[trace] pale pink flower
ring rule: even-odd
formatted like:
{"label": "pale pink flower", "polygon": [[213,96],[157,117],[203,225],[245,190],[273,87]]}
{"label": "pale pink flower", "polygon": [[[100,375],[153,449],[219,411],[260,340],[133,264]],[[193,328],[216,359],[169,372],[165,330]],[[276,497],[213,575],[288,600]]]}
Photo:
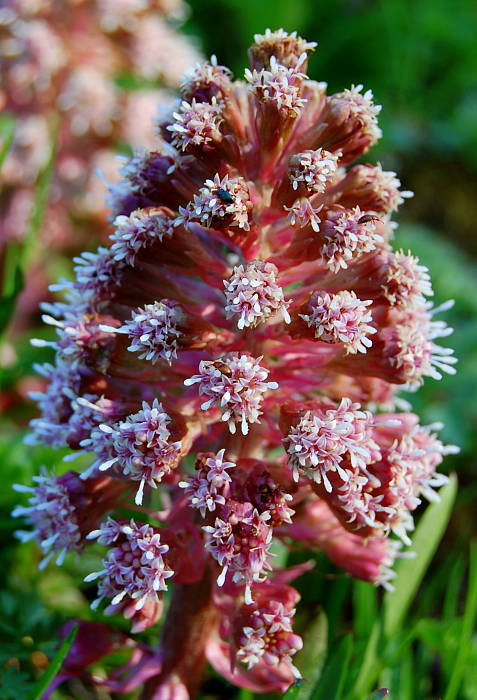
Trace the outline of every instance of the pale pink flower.
{"label": "pale pink flower", "polygon": [[107,535],[103,531],[103,526],[89,533],[88,539],[97,539],[103,544],[111,546],[103,562],[104,570],[87,575],[85,582],[100,579],[98,586],[99,597],[92,604],[93,609],[97,607],[103,598],[111,598],[111,604],[107,612],[112,614],[121,604],[122,608],[130,600],[135,612],[140,611],[149,600],[160,603],[163,591],[167,590],[167,579],[174,575],[164,559],[164,555],[169,551],[168,545],[162,544],[160,534],[147,524],[138,525],[132,519],[129,523],[120,524],[110,521],[105,524]]}

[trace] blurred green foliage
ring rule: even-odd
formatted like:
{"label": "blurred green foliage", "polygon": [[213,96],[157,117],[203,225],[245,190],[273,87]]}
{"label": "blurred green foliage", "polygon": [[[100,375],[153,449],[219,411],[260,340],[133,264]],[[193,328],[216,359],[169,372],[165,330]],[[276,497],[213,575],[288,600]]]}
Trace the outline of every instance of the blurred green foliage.
{"label": "blurred green foliage", "polygon": [[377,100],[384,108],[381,121],[384,133],[381,150],[398,149],[410,151],[416,147],[457,152],[459,157],[477,167],[477,53],[474,46],[477,21],[477,8],[474,0],[424,0],[417,2],[401,0],[294,0],[190,0],[192,15],[186,30],[201,37],[205,54],[216,53],[220,61],[233,68],[238,77],[243,73],[244,57],[254,33],[262,33],[268,27],[296,31],[309,40],[318,41],[318,47],[310,65],[310,75],[315,79],[328,81],[331,91],[337,91],[354,84],[363,83],[374,91]]}
{"label": "blurred green foliage", "polygon": [[425,422],[444,421],[443,437],[446,441],[460,446],[464,458],[458,458],[459,471],[464,470],[477,474],[477,296],[472,293],[477,279],[477,265],[449,241],[435,232],[416,226],[405,224],[398,229],[395,245],[418,256],[423,263],[429,267],[435,292],[434,303],[438,305],[452,298],[455,302],[454,307],[441,315],[455,331],[446,343],[453,347],[459,360],[456,376],[445,375],[440,382],[428,381],[416,394],[406,395]]}

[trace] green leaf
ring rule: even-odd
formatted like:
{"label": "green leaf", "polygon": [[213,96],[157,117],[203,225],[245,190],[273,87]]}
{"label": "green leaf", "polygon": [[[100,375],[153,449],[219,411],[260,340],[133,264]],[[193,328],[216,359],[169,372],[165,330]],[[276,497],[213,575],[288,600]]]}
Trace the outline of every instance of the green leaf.
{"label": "green leaf", "polygon": [[254,696],[253,692],[248,689],[242,688],[241,688],[239,692],[239,697],[238,695],[239,700],[253,700]]}
{"label": "green leaf", "polygon": [[368,639],[359,670],[359,672],[354,684],[354,691],[353,698],[360,699],[369,691],[378,675],[381,667],[379,650],[382,645],[382,626],[380,621],[374,624]]}
{"label": "green leaf", "polygon": [[0,700],[7,700],[18,699],[26,696],[26,693],[31,689],[31,684],[28,680],[27,675],[21,672],[14,667],[8,666],[0,669]]}
{"label": "green leaf", "polygon": [[[395,590],[384,595],[383,619],[376,622],[371,630],[359,672],[354,684],[354,697],[360,699],[370,691],[384,665],[384,659],[399,632],[400,627],[448,523],[456,495],[457,479],[455,475],[451,475],[449,482],[439,491],[440,501],[430,505],[421,518],[413,538],[412,551],[416,553],[416,557],[411,559],[400,559],[395,565],[397,576],[394,582]],[[410,631],[406,636],[406,643],[411,643],[414,633]]]}
{"label": "green leaf", "polygon": [[11,115],[6,114],[2,116],[0,123],[0,168],[1,168],[13,142],[15,127],[15,121]]}
{"label": "green leaf", "polygon": [[18,262],[18,256],[16,260],[12,260],[12,253],[13,245],[9,245],[5,256],[4,271],[4,276],[5,292],[0,299],[0,335],[4,332],[12,317],[16,304],[16,300],[24,285],[24,276],[21,268]]}
{"label": "green leaf", "polygon": [[39,700],[43,694],[59,672],[64,661],[73,643],[79,628],[76,624],[70,631],[58,650],[44,674],[39,679],[35,685],[32,692],[28,698],[28,700]]}
{"label": "green leaf", "polygon": [[296,679],[292,684],[284,695],[282,696],[283,700],[297,700],[300,692],[305,686],[308,687],[308,682],[304,679]]}
{"label": "green leaf", "polygon": [[444,700],[454,700],[457,696],[466,668],[471,646],[471,641],[477,615],[477,543],[473,543],[471,546],[468,585],[468,589],[462,627],[457,654],[455,659],[452,674],[446,692],[444,696]]}
{"label": "green leaf", "polygon": [[399,628],[406,614],[446,528],[450,517],[457,490],[457,479],[455,475],[451,475],[449,482],[439,491],[440,501],[436,503],[432,503],[423,514],[413,537],[412,550],[416,554],[415,558],[397,560],[395,567],[397,577],[394,582],[395,591],[387,592],[384,597],[384,622],[383,627],[386,640],[391,640]]}
{"label": "green leaf", "polygon": [[[39,232],[42,226],[47,205],[50,185],[53,173],[55,152],[52,146],[48,162],[38,178],[32,205],[22,243],[12,243],[7,246],[3,272],[2,296],[0,300],[0,335],[4,332],[14,312],[17,298],[24,286],[24,278],[33,257]],[[0,160],[4,150],[5,142],[0,153]]]}
{"label": "green leaf", "polygon": [[327,647],[328,626],[326,615],[322,609],[308,625],[303,636],[303,649],[299,652],[295,658],[295,664],[300,671],[303,677],[303,682],[299,685],[293,688],[295,694],[292,697],[298,700],[309,700],[320,677],[325,659]]}
{"label": "green leaf", "polygon": [[331,655],[327,661],[324,671],[309,700],[342,700],[344,687],[348,674],[349,667],[353,646],[353,639],[351,635],[347,635],[340,638],[335,645]]}
{"label": "green leaf", "polygon": [[375,620],[377,616],[377,592],[375,587],[371,584],[367,582],[357,580],[353,582],[353,601],[354,629],[358,638],[367,638],[371,632]]}
{"label": "green leaf", "polygon": [[38,177],[36,188],[31,210],[25,232],[21,258],[21,262],[24,272],[32,259],[34,250],[40,230],[43,224],[54,167],[55,155],[55,148],[51,145],[50,155],[47,164]]}

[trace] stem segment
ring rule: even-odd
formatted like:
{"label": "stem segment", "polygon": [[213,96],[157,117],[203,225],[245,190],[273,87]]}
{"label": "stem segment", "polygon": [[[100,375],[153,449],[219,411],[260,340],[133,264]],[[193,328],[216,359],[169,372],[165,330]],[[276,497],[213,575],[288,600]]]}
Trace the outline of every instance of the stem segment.
{"label": "stem segment", "polygon": [[160,644],[162,660],[162,669],[160,675],[151,679],[146,683],[141,700],[171,700],[176,697],[185,698],[185,689],[190,700],[196,696],[200,686],[206,661],[205,650],[207,641],[215,627],[217,612],[211,601],[211,572],[207,570],[202,580],[191,584],[175,584],[169,609],[163,631]]}

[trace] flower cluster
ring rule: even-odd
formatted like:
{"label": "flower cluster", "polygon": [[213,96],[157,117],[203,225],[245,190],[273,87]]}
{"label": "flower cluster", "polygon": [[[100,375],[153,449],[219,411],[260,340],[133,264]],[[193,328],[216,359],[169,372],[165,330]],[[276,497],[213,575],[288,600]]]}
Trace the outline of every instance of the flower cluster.
{"label": "flower cluster", "polygon": [[26,531],[17,531],[16,535],[23,541],[38,540],[45,556],[39,565],[43,569],[54,555],[58,564],[62,564],[67,552],[82,552],[86,538],[92,527],[99,523],[101,516],[116,504],[122,490],[112,479],[105,477],[98,477],[90,479],[80,479],[76,473],[69,472],[58,478],[49,475],[44,468],[38,476],[33,477],[35,487],[29,487],[19,484],[13,486],[17,492],[30,494],[28,507],[19,506],[12,512],[13,517],[26,517],[33,529]]}
{"label": "flower cluster", "polygon": [[[110,547],[103,562],[104,570],[90,574],[84,580],[88,582],[99,579],[98,590],[99,597],[94,601],[92,607],[96,608],[104,596],[111,599],[110,613],[122,609],[127,617],[133,617],[147,605],[159,606],[162,602],[161,593],[167,589],[166,580],[174,574],[162,556],[168,553],[169,548],[167,544],[162,544],[160,533],[147,524],[138,525],[132,520],[128,523],[120,523],[110,518],[99,529],[89,532],[88,539],[97,539],[99,543]],[[136,632],[140,628],[136,622]],[[155,612],[157,617],[161,613]]]}
{"label": "flower cluster", "polygon": [[[161,149],[129,160],[111,198],[116,219],[111,247],[77,258],[74,281],[60,283],[65,299],[48,307],[57,328],[56,361],[42,370],[51,383],[37,398],[43,416],[32,421],[33,440],[92,452],[91,465],[81,476],[88,491],[105,470],[136,518],[129,523],[108,518],[88,536],[108,548],[98,578],[98,596],[112,601],[108,612],[121,610],[139,630],[157,621],[167,580],[171,595],[159,651],[129,667],[129,683],[147,678],[149,697],[194,697],[207,659],[232,683],[264,692],[283,692],[299,674],[299,660],[292,659],[303,644],[292,623],[299,596],[289,583],[304,567],[282,572],[274,563],[273,542],[322,550],[350,575],[391,588],[394,560],[410,542],[415,511],[423,499],[434,500],[446,478],[436,471],[444,455],[455,450],[437,439],[438,426],[420,426],[416,415],[405,411],[397,392],[454,370],[452,352],[435,342],[450,332],[427,299],[433,292],[427,270],[416,258],[390,247],[391,214],[407,197],[395,175],[375,165],[353,165],[381,136],[372,94],[358,86],[328,97],[325,84],[307,79],[307,55],[315,47],[294,34],[268,31],[255,37],[245,82],[236,82],[215,58],[197,69],[182,85],[182,103],[159,124],[166,143]],[[43,547],[78,549],[88,517],[72,497],[55,525],[50,515],[62,508],[62,479],[52,480],[50,500],[37,485],[27,514]],[[78,329],[90,328],[87,342]]]}
{"label": "flower cluster", "polygon": [[256,359],[245,354],[239,355],[233,354],[214,361],[210,360],[202,360],[199,365],[199,373],[185,380],[184,384],[188,386],[198,384],[200,393],[211,398],[200,405],[201,410],[207,410],[213,406],[218,406],[222,413],[221,421],[226,421],[232,434],[236,433],[236,422],[240,422],[242,434],[247,435],[249,431],[249,424],[259,422],[258,418],[261,413],[262,395],[269,390],[278,388],[277,382],[266,382],[269,371],[259,364],[261,357]]}
{"label": "flower cluster", "polygon": [[233,273],[229,280],[224,281],[225,295],[228,303],[225,308],[226,313],[229,318],[238,313],[237,326],[240,331],[245,327],[254,326],[279,312],[281,317],[286,323],[290,323],[291,320],[287,310],[288,305],[284,298],[283,290],[277,283],[276,278],[278,271],[275,265],[258,260],[248,263],[245,267],[241,265],[234,268]]}
{"label": "flower cluster", "polygon": [[293,620],[296,610],[295,605],[298,600],[297,592],[290,588],[283,587],[275,592],[277,599],[266,599],[266,590],[257,589],[257,602],[242,606],[232,624],[237,647],[237,659],[246,664],[249,669],[253,668],[259,663],[274,667],[284,664],[295,677],[300,678],[300,672],[294,667],[291,658],[303,645],[301,638],[293,632]]}
{"label": "flower cluster", "polygon": [[221,449],[216,455],[212,453],[199,454],[197,459],[196,466],[197,472],[193,479],[189,481],[179,482],[179,486],[185,489],[189,497],[191,506],[199,509],[202,517],[204,518],[207,510],[213,512],[219,504],[224,506],[226,502],[226,498],[230,493],[230,483],[232,480],[227,470],[236,466],[235,463],[224,461],[224,456],[225,450]]}

